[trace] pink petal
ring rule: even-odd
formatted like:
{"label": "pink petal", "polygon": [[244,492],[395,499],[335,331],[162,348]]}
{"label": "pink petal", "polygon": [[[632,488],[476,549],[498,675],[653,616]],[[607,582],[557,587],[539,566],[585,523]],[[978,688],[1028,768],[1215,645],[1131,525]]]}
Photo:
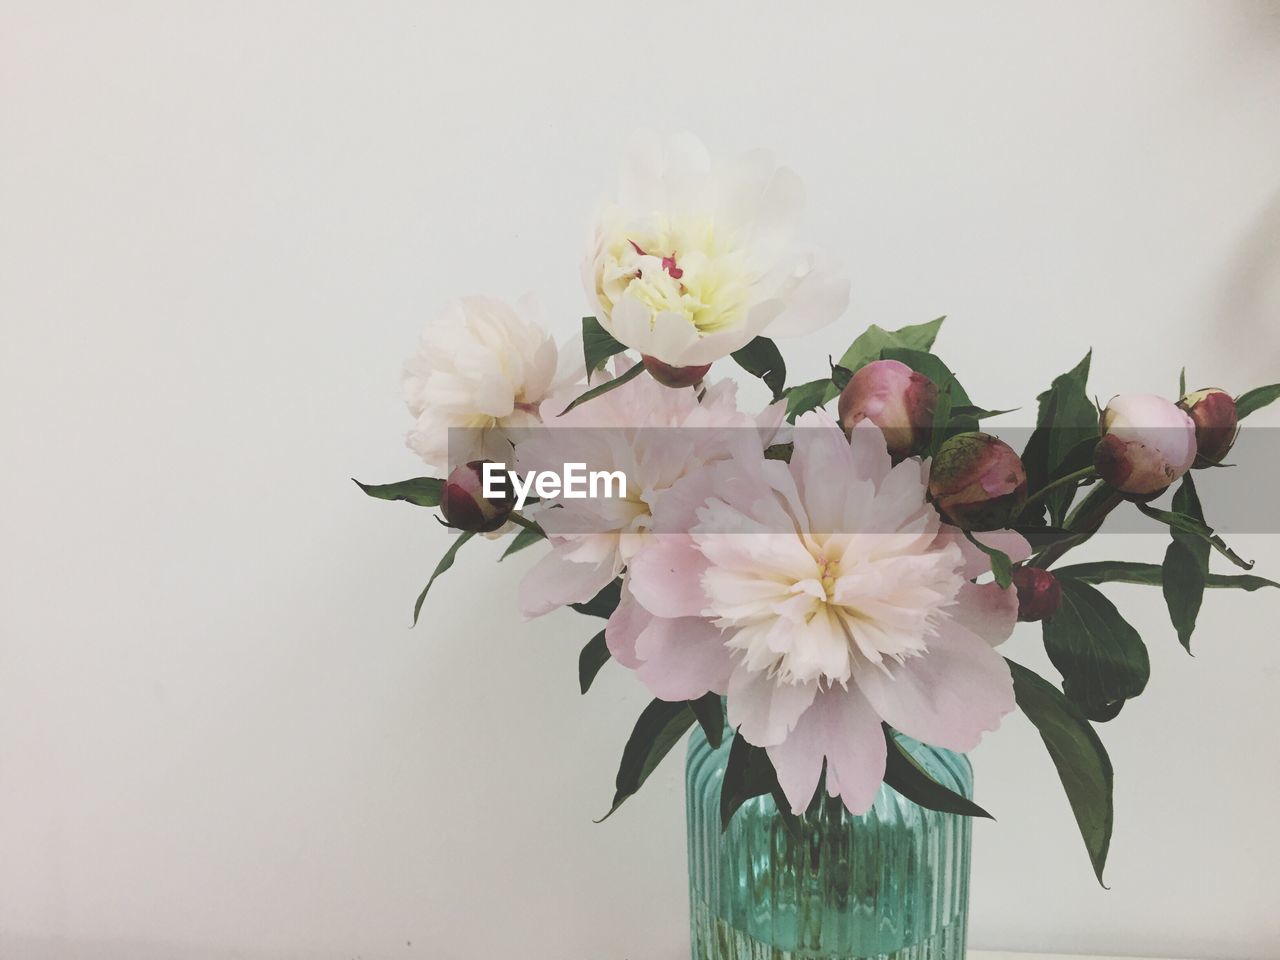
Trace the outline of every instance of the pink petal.
{"label": "pink petal", "polygon": [[764,671],[751,671],[739,662],[729,679],[728,692],[728,716],[730,725],[738,729],[748,742],[760,747],[769,747],[782,743],[813,700],[817,690],[816,683],[802,684],[778,683]]}
{"label": "pink petal", "polygon": [[637,601],[651,613],[658,616],[672,618],[701,616],[707,605],[700,580],[708,564],[691,537],[686,534],[654,534],[629,564],[629,578],[630,588]]}
{"label": "pink petal", "polygon": [[967,582],[961,586],[954,605],[948,608],[947,612],[952,619],[993,646],[1003,643],[1012,633],[1017,621],[1018,607],[1017,591],[1012,587],[1004,589],[994,582],[980,585]]}
{"label": "pink petal", "polygon": [[527,572],[518,588],[518,600],[521,611],[527,617],[537,617],[567,604],[588,601],[617,575],[614,557],[610,557],[597,563],[580,563],[567,559],[565,554],[576,545],[570,542],[555,547]]}
{"label": "pink petal", "polygon": [[637,676],[657,698],[672,701],[696,699],[710,692],[722,695],[726,693],[733,664],[729,649],[724,645],[722,631],[707,620],[698,618],[663,619],[654,617],[636,639],[635,652],[642,661],[637,670]]}
{"label": "pink petal", "polygon": [[856,687],[846,689],[835,687],[819,693],[811,707],[803,714],[792,732],[782,744],[767,749],[776,770],[780,785],[794,813],[799,814],[806,809],[816,788],[826,758],[829,793],[841,796],[847,808],[854,814],[864,813],[874,802],[884,776],[886,747],[880,719]]}
{"label": "pink petal", "polygon": [[[943,524],[938,531],[936,544],[955,543],[961,551],[964,563],[961,573],[967,579],[973,579],[989,572],[991,568],[990,558],[980,550],[957,528],[948,524]],[[975,533],[974,537],[983,544],[1006,553],[1015,564],[1031,557],[1031,546],[1024,536],[1012,530],[998,530]]]}
{"label": "pink petal", "polygon": [[628,669],[636,669],[642,664],[636,652],[637,637],[653,619],[652,615],[639,606],[630,592],[628,583],[624,583],[619,603],[607,621],[605,630],[606,644],[612,657]]}
{"label": "pink petal", "polygon": [[930,639],[928,652],[900,663],[887,661],[884,670],[865,665],[855,674],[856,682],[880,717],[898,730],[925,743],[961,752],[975,748],[985,731],[997,729],[1002,717],[1014,708],[1012,679],[1005,660],[986,642],[955,621],[943,621],[936,636]]}

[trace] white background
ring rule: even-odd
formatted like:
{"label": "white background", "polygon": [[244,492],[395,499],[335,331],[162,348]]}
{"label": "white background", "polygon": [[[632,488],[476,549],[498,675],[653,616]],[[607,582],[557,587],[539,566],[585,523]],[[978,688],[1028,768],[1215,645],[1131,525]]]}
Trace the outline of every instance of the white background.
{"label": "white background", "polygon": [[[422,472],[403,442],[397,375],[424,319],[455,294],[539,292],[558,334],[571,335],[585,306],[576,275],[592,208],[611,186],[621,148],[634,126],[695,130],[718,152],[769,146],[806,179],[811,237],[848,267],[854,303],[836,327],[785,349],[796,379],[810,379],[870,321],[893,327],[950,314],[938,347],[981,404],[1019,407],[1094,346],[1094,392],[1173,391],[1183,361],[1193,383],[1241,390],[1280,377],[1280,3],[1131,2],[918,4],[4,3],[0,11],[0,850],[0,957],[671,960],[687,955],[681,768],[671,761],[621,813],[601,827],[619,751],[646,695],[625,671],[609,666],[588,698],[576,693],[577,650],[598,626],[567,611],[524,625],[511,595],[530,554],[496,567],[493,545],[468,549],[410,633],[410,603],[449,541],[426,511],[364,499],[348,478],[390,482]],[[975,754],[980,800],[1000,818],[975,830],[972,942],[978,946],[1198,957],[1280,957],[1280,912],[1276,912],[1280,592],[1209,596],[1192,660],[1179,648],[1156,589],[1123,586],[1111,592],[1150,643],[1150,691],[1102,731],[1116,764],[1117,825],[1106,892],[1095,883],[1061,789],[1033,729],[1015,716]],[[1237,537],[1262,574],[1280,575],[1277,538]],[[1036,630],[1022,628],[1012,653],[1041,666]],[[1108,545],[1158,560],[1162,539]]]}

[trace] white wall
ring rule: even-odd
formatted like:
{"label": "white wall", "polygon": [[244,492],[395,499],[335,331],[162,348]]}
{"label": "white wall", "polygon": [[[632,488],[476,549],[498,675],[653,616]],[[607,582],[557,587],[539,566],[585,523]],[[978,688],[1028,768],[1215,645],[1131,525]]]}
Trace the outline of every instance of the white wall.
{"label": "white wall", "polygon": [[[495,566],[475,548],[439,586],[420,629],[408,631],[410,603],[448,540],[425,512],[364,499],[347,477],[386,481],[420,472],[402,443],[397,371],[425,317],[456,293],[538,291],[565,336],[584,310],[575,270],[589,216],[634,125],[694,129],[721,151],[768,145],[803,174],[810,192],[812,236],[849,267],[855,302],[839,328],[787,349],[793,370],[807,380],[862,327],[952,316],[938,346],[984,404],[1021,405],[1094,345],[1096,392],[1172,390],[1184,360],[1194,381],[1239,389],[1280,379],[1280,7],[1271,2],[856,4],[3,3],[0,7],[0,434],[0,957],[527,958],[534,960],[676,960],[686,951],[682,792],[676,763],[602,827],[618,751],[646,695],[624,670],[609,669],[587,699],[576,694],[576,651],[595,628],[568,611],[525,626],[509,600],[526,558]],[[1280,594],[1209,597],[1193,660],[1179,649],[1156,591],[1124,587],[1114,593],[1151,644],[1150,691],[1102,731],[1119,771],[1110,893],[1097,888],[1050,765],[1029,725],[1015,717],[976,753],[980,798],[1000,819],[976,830],[972,941],[977,945],[1194,957],[1280,957],[1275,878]],[[1280,574],[1277,538],[1241,537],[1262,573]],[[1017,656],[1041,664],[1034,629],[1012,640]],[[1139,537],[1132,554],[1157,559],[1163,543]]]}

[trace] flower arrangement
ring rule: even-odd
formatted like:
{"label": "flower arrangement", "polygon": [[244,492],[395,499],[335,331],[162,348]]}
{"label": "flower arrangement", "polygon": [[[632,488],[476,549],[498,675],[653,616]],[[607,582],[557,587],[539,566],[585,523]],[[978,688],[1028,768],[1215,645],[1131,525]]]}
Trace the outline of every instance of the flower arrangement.
{"label": "flower arrangement", "polygon": [[[611,659],[633,672],[652,694],[623,751],[611,813],[635,792],[685,732],[699,725],[714,746],[728,730],[734,738],[720,804],[724,823],[750,798],[770,794],[784,818],[802,815],[823,791],[856,814],[868,809],[884,782],[922,807],[969,815],[986,814],[910,761],[895,734],[966,753],[1017,708],[1038,728],[1062,782],[1099,881],[1112,832],[1112,767],[1094,725],[1111,719],[1148,684],[1149,664],[1145,643],[1098,586],[1118,582],[1161,586],[1177,636],[1188,650],[1205,588],[1257,589],[1278,584],[1247,573],[1210,572],[1214,553],[1238,568],[1251,568],[1209,526],[1192,476],[1224,463],[1242,419],[1280,397],[1280,383],[1243,392],[1179,387],[1179,399],[1121,393],[1100,411],[1087,391],[1090,355],[1039,394],[1036,424],[1020,450],[981,427],[1004,412],[978,407],[933,349],[942,319],[890,331],[874,325],[856,337],[822,379],[788,386],[778,338],[813,332],[835,321],[848,305],[849,285],[830,265],[795,241],[803,201],[798,179],[762,153],[716,165],[695,138],[643,135],[626,156],[616,201],[601,209],[582,269],[592,315],[583,319],[581,344],[559,347],[540,324],[535,304],[470,297],[449,305],[425,333],[403,376],[414,425],[407,442],[436,475],[361,488],[370,496],[435,508],[458,534],[416,602],[414,623],[432,585],[477,534],[507,542],[502,557],[537,545],[546,551],[519,585],[519,608],[531,618],[568,606],[605,624],[581,651],[581,691]],[[1170,533],[1162,565],[1115,560],[1058,565],[1068,552],[1093,537],[1117,511],[1137,511]],[[1018,621],[1041,622],[1046,651],[1061,680],[1042,677],[997,652]],[[764,382],[774,401],[759,412],[740,409],[734,381],[720,375],[729,363]],[[1151,502],[1172,488],[1167,508]]]}

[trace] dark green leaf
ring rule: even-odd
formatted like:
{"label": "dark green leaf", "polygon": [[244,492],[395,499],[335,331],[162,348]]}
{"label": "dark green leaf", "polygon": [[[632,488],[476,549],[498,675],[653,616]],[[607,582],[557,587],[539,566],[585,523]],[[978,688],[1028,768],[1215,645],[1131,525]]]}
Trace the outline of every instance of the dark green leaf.
{"label": "dark green leaf", "polygon": [[688,702],[671,702],[654,699],[642,712],[625,747],[616,780],[616,790],[611,808],[601,820],[608,819],[627,799],[638,791],[653,771],[696,721]]}
{"label": "dark green leaf", "polygon": [[1017,411],[1018,408],[1013,408],[1001,410],[993,410],[971,405],[960,404],[953,407],[953,416],[970,420],[980,420],[993,418]]}
{"label": "dark green leaf", "polygon": [[[1066,577],[1085,583],[1123,583],[1154,586],[1161,586],[1163,579],[1163,566],[1148,563],[1117,561],[1099,561],[1066,566],[1054,570],[1055,575],[1060,578]],[[1208,588],[1235,588],[1251,592],[1266,587],[1280,587],[1279,583],[1255,575],[1227,575],[1210,573],[1205,580]]]}
{"label": "dark green leaf", "polygon": [[794,442],[783,443],[773,444],[765,449],[764,454],[766,459],[789,462],[794,451]]}
{"label": "dark green leaf", "polygon": [[829,360],[831,364],[831,375],[830,380],[837,393],[842,392],[852,378],[853,373],[846,368],[833,363]]}
{"label": "dark green leaf", "polygon": [[607,646],[605,630],[600,630],[583,648],[579,657],[579,677],[581,693],[586,695],[599,671],[610,658],[610,653]]}
{"label": "dark green leaf", "polygon": [[908,753],[889,728],[885,726],[885,734],[887,750],[884,782],[904,797],[922,807],[943,812],[975,817],[994,818],[974,802],[939,783]]}
{"label": "dark green leaf", "polygon": [[1097,877],[1101,884],[1113,827],[1113,772],[1110,760],[1096,733],[1074,704],[1051,684],[1031,671],[1008,660],[1018,706],[1037,728],[1059,774]]}
{"label": "dark green leaf", "polygon": [[832,387],[832,381],[828,379],[821,379],[794,386],[787,391],[787,421],[793,423],[798,416],[811,410],[822,406],[832,398],[837,391],[833,391],[829,397],[826,390]]}
{"label": "dark green leaf", "polygon": [[437,578],[452,567],[456,555],[460,548],[474,536],[474,532],[465,532],[455,537],[453,542],[437,565],[432,575],[416,601],[413,614],[413,624],[416,626],[424,602],[428,592]]}
{"label": "dark green leaf", "polygon": [[582,322],[582,338],[586,375],[589,383],[593,373],[598,369],[611,357],[626,350],[626,347],[605,330],[595,317],[583,317]]}
{"label": "dark green leaf", "polygon": [[[1084,441],[1098,433],[1096,408],[1087,395],[1086,388],[1091,359],[1091,350],[1075,368],[1054,379],[1049,389],[1038,396],[1037,426],[1025,447],[1022,458],[1028,477],[1028,490],[1033,492],[1041,489],[1049,483],[1070,452]],[[1047,495],[1044,501],[1051,525],[1062,526],[1075,493],[1071,487],[1066,486]]]}
{"label": "dark green leaf", "polygon": [[772,392],[775,401],[783,397],[786,374],[785,362],[775,343],[767,338],[758,336],[744,347],[732,353],[732,358],[745,370],[752,375],[762,379]]}
{"label": "dark green leaf", "polygon": [[980,542],[970,531],[965,531],[963,536],[983,553],[990,558],[995,582],[1002,588],[1007,589],[1011,584],[1012,563],[1006,553]]}
{"label": "dark green leaf", "polygon": [[1139,634],[1120,614],[1113,604],[1094,587],[1076,580],[1060,579],[1062,602],[1060,609],[1043,624],[1044,645],[1051,661],[1063,676],[1063,691],[1089,718],[1098,720],[1110,712],[1116,702],[1140,695],[1148,682],[1150,671],[1148,652]]}
{"label": "dark green leaf", "polygon": [[1242,419],[1261,408],[1266,407],[1280,398],[1280,382],[1248,391],[1236,399],[1236,411],[1238,419]]}
{"label": "dark green leaf", "polygon": [[698,699],[688,702],[710,745],[713,749],[717,749],[721,746],[725,723],[723,702],[719,694],[709,693]]}
{"label": "dark green leaf", "polygon": [[[1171,527],[1171,541],[1166,550],[1163,565],[1162,589],[1173,625],[1183,646],[1190,652],[1191,638],[1202,602],[1209,571],[1210,544],[1206,539]],[[1172,506],[1174,511],[1203,523],[1203,512],[1190,471],[1184,477],[1173,499]]]}
{"label": "dark green leaf", "polygon": [[571,608],[582,614],[607,619],[611,616],[620,601],[620,594],[622,582],[621,578],[617,578],[605,586],[590,600],[583,603],[570,604]]}
{"label": "dark green leaf", "polygon": [[421,477],[395,483],[380,485],[366,485],[357,480],[352,479],[368,496],[389,501],[404,501],[420,506],[435,507],[440,504],[444,484],[444,480],[428,477]]}
{"label": "dark green leaf", "polygon": [[949,437],[961,432],[967,432],[978,424],[972,420],[972,428],[966,419],[957,424],[952,417],[953,402],[950,388],[938,391],[933,418],[930,428],[928,444],[925,455],[929,457],[935,456],[938,450]]}
{"label": "dark green leaf", "polygon": [[504,560],[509,556],[545,538],[545,533],[537,526],[521,527],[498,560]]}
{"label": "dark green leaf", "polygon": [[774,794],[777,787],[776,773],[765,749],[750,744],[740,735],[734,735],[721,789],[720,809],[722,829],[727,829],[732,817],[743,804],[755,797]]}
{"label": "dark green leaf", "polygon": [[1187,392],[1186,387],[1186,369],[1185,366],[1181,368],[1179,379],[1179,396],[1180,398],[1185,396]]}
{"label": "dark green leaf", "polygon": [[1167,525],[1176,530],[1206,541],[1216,550],[1241,569],[1250,570],[1255,564],[1251,561],[1245,561],[1225,544],[1204,521],[1177,511],[1163,511],[1142,503],[1136,503],[1138,510],[1151,518]]}
{"label": "dark green leaf", "polygon": [[570,403],[558,416],[562,416],[581,404],[618,388],[643,373],[645,369],[643,363],[636,363],[625,372],[586,391]]}

